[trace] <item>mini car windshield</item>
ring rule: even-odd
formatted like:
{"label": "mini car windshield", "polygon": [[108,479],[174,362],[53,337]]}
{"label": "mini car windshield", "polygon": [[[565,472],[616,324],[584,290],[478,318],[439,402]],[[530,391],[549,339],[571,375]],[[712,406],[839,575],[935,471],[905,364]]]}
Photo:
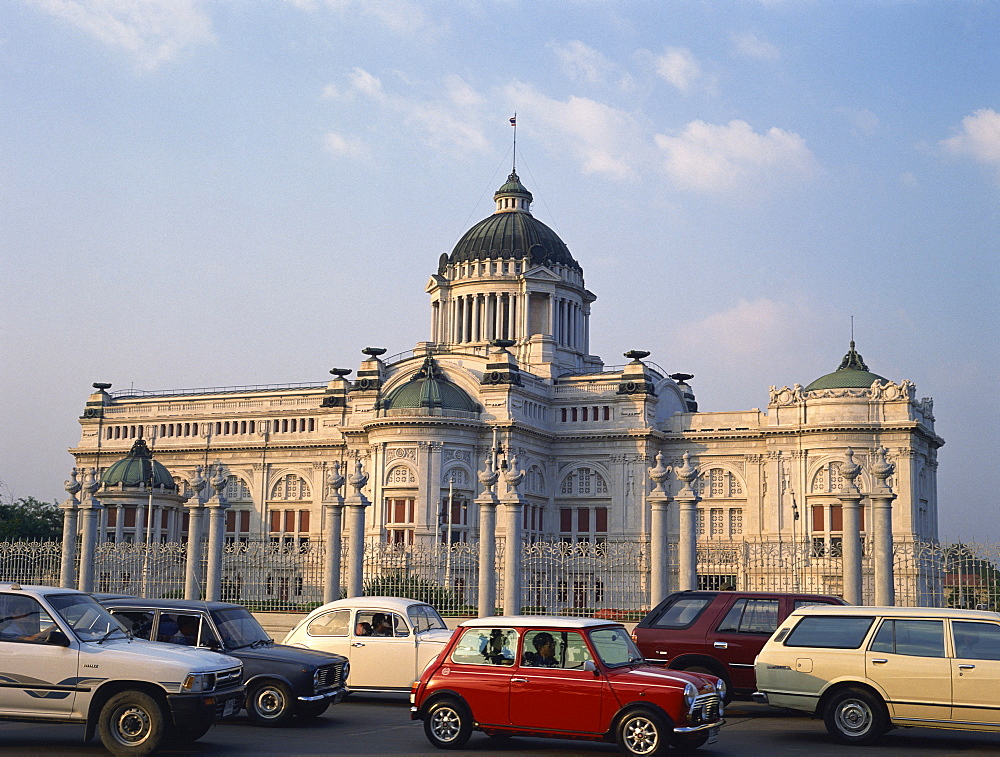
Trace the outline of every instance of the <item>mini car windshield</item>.
{"label": "mini car windshield", "polygon": [[446,629],[447,627],[444,621],[435,609],[429,605],[423,604],[411,605],[407,610],[407,614],[415,633],[420,633],[427,630]]}
{"label": "mini car windshield", "polygon": [[130,636],[122,624],[91,596],[83,594],[67,594],[63,595],[50,595],[46,598],[81,641],[102,641],[117,635],[124,637]]}
{"label": "mini car windshield", "polygon": [[590,632],[589,636],[596,651],[603,663],[609,667],[615,667],[640,663],[645,659],[624,628],[611,628],[609,629],[598,629]]}
{"label": "mini car windshield", "polygon": [[213,611],[212,616],[221,635],[225,648],[233,650],[253,646],[261,646],[274,643],[250,612],[240,606],[239,608],[227,608]]}

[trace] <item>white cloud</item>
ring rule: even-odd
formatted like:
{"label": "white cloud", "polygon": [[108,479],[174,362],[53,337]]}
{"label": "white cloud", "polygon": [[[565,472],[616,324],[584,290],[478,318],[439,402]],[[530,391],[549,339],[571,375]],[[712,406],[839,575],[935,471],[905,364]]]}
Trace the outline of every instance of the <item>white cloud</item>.
{"label": "white cloud", "polygon": [[352,90],[368,96],[381,101],[385,98],[382,88],[382,83],[376,76],[360,68],[354,68],[349,77],[349,79]]}
{"label": "white cloud", "polygon": [[400,104],[406,122],[417,127],[422,140],[442,149],[456,150],[462,153],[471,151],[484,152],[489,149],[489,145],[478,123],[451,112],[447,107],[435,104],[410,102]]}
{"label": "white cloud", "polygon": [[654,60],[655,69],[657,74],[679,90],[686,94],[698,83],[706,79],[701,66],[688,49],[672,47],[666,49],[663,55],[657,56]]}
{"label": "white cloud", "polygon": [[788,345],[797,344],[803,315],[801,304],[797,306],[769,299],[759,299],[752,301],[740,300],[736,305],[726,310],[710,314],[699,322],[687,325],[682,333],[688,334],[693,344],[698,344],[708,353],[719,353],[733,356],[762,355],[773,355],[773,349],[780,347],[783,353]]}
{"label": "white cloud", "polygon": [[853,126],[853,131],[855,134],[859,133],[866,136],[870,136],[874,134],[880,124],[879,118],[872,112],[866,109],[861,109],[842,107],[836,109],[836,112],[843,114],[849,119]]}
{"label": "white cloud", "polygon": [[991,109],[981,109],[963,119],[960,131],[953,136],[941,142],[942,147],[949,153],[970,158],[1000,171],[1000,114]]}
{"label": "white cloud", "polygon": [[424,4],[410,0],[286,0],[287,3],[301,11],[312,13],[326,10],[348,17],[366,16],[373,19],[383,27],[400,36],[428,38],[439,36],[447,29],[447,25],[441,21],[445,14],[428,14]]}
{"label": "white cloud", "polygon": [[333,132],[328,132],[324,137],[323,143],[326,150],[333,154],[354,157],[360,156],[366,153],[366,148],[360,139],[352,136],[344,135]]}
{"label": "white cloud", "polygon": [[745,121],[735,120],[725,125],[716,125],[698,121],[690,122],[678,136],[656,135],[655,142],[665,155],[664,169],[678,187],[694,191],[712,193],[746,189],[808,177],[816,171],[815,161],[803,138],[797,134],[773,127],[763,134],[757,134]]}
{"label": "white cloud", "polygon": [[770,42],[752,33],[733,33],[731,37],[737,53],[743,56],[765,61],[776,61],[780,59],[781,55],[779,48]]}
{"label": "white cloud", "polygon": [[173,59],[184,50],[215,41],[211,21],[195,0],[28,0],[45,12],[89,34],[109,46],[122,49],[133,56],[141,68],[152,70]]}
{"label": "white cloud", "polygon": [[639,132],[634,117],[626,112],[587,98],[572,96],[563,101],[555,100],[540,93],[527,84],[515,83],[506,87],[505,94],[519,114],[523,114],[534,124],[538,124],[538,131],[558,139],[582,161],[584,172],[604,174],[616,179],[628,179],[634,174],[630,146],[646,140]]}
{"label": "white cloud", "polygon": [[615,66],[601,53],[578,40],[572,40],[564,44],[552,44],[551,47],[565,74],[571,79],[597,83],[605,81],[608,75],[614,71]]}

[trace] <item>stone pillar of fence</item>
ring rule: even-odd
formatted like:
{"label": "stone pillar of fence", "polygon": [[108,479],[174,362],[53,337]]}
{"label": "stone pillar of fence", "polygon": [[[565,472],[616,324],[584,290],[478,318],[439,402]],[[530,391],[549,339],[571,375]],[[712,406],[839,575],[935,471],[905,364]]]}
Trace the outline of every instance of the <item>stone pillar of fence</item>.
{"label": "stone pillar of fence", "polygon": [[841,464],[841,474],[844,482],[837,495],[842,505],[842,551],[844,600],[853,605],[863,604],[862,577],[862,549],[860,531],[860,504],[862,496],[855,482],[862,468],[853,461],[853,449],[848,447],[845,453],[845,462]]}
{"label": "stone pillar of fence", "polygon": [[201,500],[201,495],[207,484],[207,480],[202,476],[203,466],[197,466],[195,476],[189,484],[191,491],[186,491],[187,499],[184,505],[188,512],[189,518],[186,551],[185,582],[185,600],[197,600],[201,598],[200,575],[202,548],[203,522],[205,509]]}
{"label": "stone pillar of fence", "polygon": [[365,510],[371,503],[361,490],[368,481],[368,474],[364,473],[360,459],[355,463],[355,473],[349,477],[348,482],[354,490],[345,500],[348,511],[347,523],[348,541],[348,559],[346,589],[347,597],[363,596],[363,570],[364,552]]}
{"label": "stone pillar of fence", "polygon": [[82,519],[80,561],[78,584],[78,589],[87,592],[94,591],[94,562],[97,545],[97,541],[100,512],[103,506],[94,495],[100,484],[97,468],[90,468],[86,475],[85,481],[82,487],[84,493],[80,505],[80,510]]}
{"label": "stone pillar of fence", "polygon": [[515,615],[520,614],[522,589],[522,576],[523,508],[524,502],[518,489],[525,476],[525,471],[517,469],[517,456],[512,456],[504,473],[508,491],[503,500],[504,508],[505,545],[503,566],[504,574],[503,609],[505,615]]}
{"label": "stone pillar of fence", "polygon": [[495,615],[496,609],[496,510],[498,499],[494,489],[499,477],[498,472],[494,469],[492,455],[487,455],[484,470],[478,472],[479,479],[485,490],[474,500],[478,507],[479,541],[478,590],[478,616],[483,617]]}
{"label": "stone pillar of fence", "polygon": [[344,498],[340,492],[345,482],[345,477],[341,474],[339,461],[333,461],[331,471],[326,478],[326,483],[330,491],[329,499],[324,502],[325,518],[324,543],[325,548],[323,581],[324,593],[324,604],[340,599],[341,581],[342,523],[343,519]]}
{"label": "stone pillar of fence", "polygon": [[663,487],[670,470],[662,464],[662,453],[656,453],[656,466],[648,469],[648,473],[654,484],[652,491],[646,496],[650,506],[650,553],[649,608],[655,607],[666,596],[668,587],[668,509],[671,499]]}
{"label": "stone pillar of fence", "polygon": [[892,493],[887,481],[895,469],[895,465],[886,461],[887,450],[881,446],[876,452],[878,460],[869,468],[877,483],[869,495],[872,506],[873,552],[873,561],[875,584],[875,604],[879,606],[895,606],[892,521],[891,505],[896,495]]}
{"label": "stone pillar of fence", "polygon": [[682,455],[683,465],[674,472],[682,485],[675,498],[678,504],[679,517],[678,554],[678,590],[696,590],[698,586],[697,565],[697,507],[698,496],[691,485],[698,478],[698,470],[691,464],[689,452]]}
{"label": "stone pillar of fence", "polygon": [[78,518],[80,501],[76,496],[82,487],[78,479],[79,470],[74,466],[71,475],[71,479],[65,482],[65,489],[70,496],[59,505],[63,512],[63,531],[60,574],[60,586],[64,588],[74,588],[76,584],[75,568],[78,524]]}
{"label": "stone pillar of fence", "polygon": [[216,474],[210,480],[214,493],[205,504],[208,515],[209,526],[208,537],[208,553],[206,571],[205,597],[207,601],[221,601],[222,562],[225,533],[225,524],[226,510],[229,505],[223,493],[227,483],[227,476],[221,463],[216,466]]}

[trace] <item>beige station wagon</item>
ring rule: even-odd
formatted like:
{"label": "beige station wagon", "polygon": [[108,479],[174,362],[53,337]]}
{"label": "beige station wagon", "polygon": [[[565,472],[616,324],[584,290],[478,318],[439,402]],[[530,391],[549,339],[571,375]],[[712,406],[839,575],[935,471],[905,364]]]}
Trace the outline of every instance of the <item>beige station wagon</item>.
{"label": "beige station wagon", "polygon": [[808,712],[823,718],[828,732],[843,744],[870,744],[894,726],[917,726],[965,730],[1000,731],[1000,613],[957,609],[816,606],[797,609],[784,621],[756,658],[755,669],[758,690],[753,699],[779,707]]}

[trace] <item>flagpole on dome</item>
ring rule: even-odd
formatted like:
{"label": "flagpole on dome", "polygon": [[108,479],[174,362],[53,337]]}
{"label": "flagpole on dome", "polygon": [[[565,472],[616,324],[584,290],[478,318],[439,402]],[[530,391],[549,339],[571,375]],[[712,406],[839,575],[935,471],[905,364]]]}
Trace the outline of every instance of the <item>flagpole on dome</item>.
{"label": "flagpole on dome", "polygon": [[514,116],[509,119],[509,121],[514,130],[513,135],[512,173],[516,173],[516,111]]}

